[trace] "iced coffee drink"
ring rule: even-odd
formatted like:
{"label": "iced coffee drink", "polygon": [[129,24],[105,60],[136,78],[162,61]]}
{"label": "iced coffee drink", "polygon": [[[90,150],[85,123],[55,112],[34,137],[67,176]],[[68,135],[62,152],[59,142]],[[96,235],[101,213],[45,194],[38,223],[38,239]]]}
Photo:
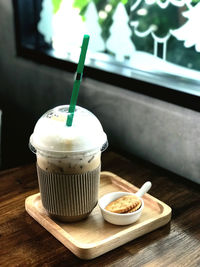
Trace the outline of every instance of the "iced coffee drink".
{"label": "iced coffee drink", "polygon": [[60,106],[49,111],[42,116],[37,123],[30,139],[30,147],[36,153],[37,159],[37,168],[39,185],[42,203],[44,207],[50,215],[59,220],[66,221],[78,221],[88,216],[97,204],[98,198],[98,192],[101,164],[101,151],[107,147],[107,138],[98,119],[92,113],[87,110],[77,106],[74,115],[73,125],[70,127],[66,127],[66,120],[68,113],[68,106]]}

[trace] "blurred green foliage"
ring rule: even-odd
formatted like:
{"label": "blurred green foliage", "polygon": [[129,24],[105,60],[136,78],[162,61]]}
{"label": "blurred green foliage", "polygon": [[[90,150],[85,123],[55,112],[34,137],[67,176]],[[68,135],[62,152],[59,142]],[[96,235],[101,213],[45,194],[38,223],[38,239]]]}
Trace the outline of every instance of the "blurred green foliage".
{"label": "blurred green foliage", "polygon": [[80,10],[80,11],[86,7],[91,1],[92,0],[74,0],[73,6],[76,8],[79,8]]}
{"label": "blurred green foliage", "polygon": [[59,9],[60,5],[62,1],[63,0],[52,0],[53,8],[53,12],[56,13]]}

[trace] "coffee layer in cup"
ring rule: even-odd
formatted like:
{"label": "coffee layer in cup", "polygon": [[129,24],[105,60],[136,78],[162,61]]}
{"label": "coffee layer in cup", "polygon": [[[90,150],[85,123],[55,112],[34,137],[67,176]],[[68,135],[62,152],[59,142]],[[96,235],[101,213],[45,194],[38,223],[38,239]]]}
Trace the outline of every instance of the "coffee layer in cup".
{"label": "coffee layer in cup", "polygon": [[55,157],[37,153],[37,163],[39,167],[45,171],[53,173],[75,174],[79,174],[84,173],[91,171],[92,171],[97,168],[100,164],[101,158],[101,153],[100,151],[96,153],[82,153],[74,155],[64,155],[61,157]]}

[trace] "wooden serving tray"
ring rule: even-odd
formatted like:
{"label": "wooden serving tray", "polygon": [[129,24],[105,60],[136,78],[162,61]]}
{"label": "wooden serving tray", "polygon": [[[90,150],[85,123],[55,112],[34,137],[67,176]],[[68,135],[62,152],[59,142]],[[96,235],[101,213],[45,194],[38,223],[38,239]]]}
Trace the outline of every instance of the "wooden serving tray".
{"label": "wooden serving tray", "polygon": [[[26,211],[39,223],[65,246],[70,250],[78,257],[82,259],[92,259],[120,246],[168,223],[171,218],[171,208],[164,203],[148,194],[143,195],[144,204],[144,208],[141,216],[139,220],[131,225],[123,226],[112,225],[104,220],[101,214],[100,208],[97,206],[92,212],[88,218],[79,222],[67,223],[61,223],[49,217],[42,205],[40,197],[40,192],[26,198],[25,205]],[[136,192],[138,188],[114,174],[110,172],[101,172],[100,186],[99,195],[100,197],[110,192],[119,191]]]}

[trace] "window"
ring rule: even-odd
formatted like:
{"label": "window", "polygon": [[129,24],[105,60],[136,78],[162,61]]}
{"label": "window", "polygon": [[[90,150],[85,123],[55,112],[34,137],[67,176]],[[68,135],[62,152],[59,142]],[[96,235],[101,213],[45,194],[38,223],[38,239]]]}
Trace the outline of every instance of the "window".
{"label": "window", "polygon": [[187,94],[183,101],[187,107],[187,101],[195,99],[187,97],[200,96],[200,36],[199,31],[200,15],[200,0],[32,0],[28,2],[24,0],[13,0],[16,21],[18,53],[36,60],[46,60],[47,64],[59,65],[67,70],[67,65],[71,71],[75,71],[79,55],[82,38],[85,33],[91,34],[86,63],[86,75],[121,86],[138,90],[151,95],[155,93],[161,97],[166,94],[168,99],[177,98],[182,91]]}

